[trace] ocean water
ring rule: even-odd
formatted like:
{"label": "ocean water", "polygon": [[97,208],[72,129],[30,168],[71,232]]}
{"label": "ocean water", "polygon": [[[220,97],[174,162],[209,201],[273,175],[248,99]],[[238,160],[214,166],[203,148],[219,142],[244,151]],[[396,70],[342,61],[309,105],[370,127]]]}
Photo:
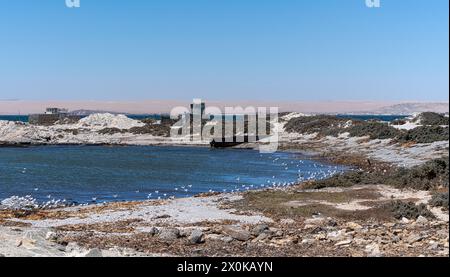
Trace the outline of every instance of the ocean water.
{"label": "ocean water", "polygon": [[372,120],[376,120],[380,121],[389,122],[399,119],[403,119],[408,117],[409,116],[401,115],[352,115],[342,114],[336,116],[342,118],[347,118],[357,120],[361,120],[365,121]]}
{"label": "ocean water", "polygon": [[[402,119],[407,117],[408,116],[398,115],[351,115],[341,114],[336,116],[340,117],[361,120],[377,120],[389,122],[398,119]],[[28,122],[28,116],[24,115],[0,115],[0,120],[15,121]],[[162,117],[159,115],[126,115],[130,118],[137,120],[141,120],[147,118],[153,118],[157,120],[158,120]]]}
{"label": "ocean water", "polygon": [[24,115],[0,115],[0,120],[11,121],[17,121],[24,122],[28,122],[28,116]]}
{"label": "ocean water", "polygon": [[240,191],[265,187],[286,185],[299,179],[314,179],[323,178],[346,169],[345,167],[331,165],[308,159],[297,154],[280,152],[271,154],[260,154],[257,150],[215,149],[199,147],[169,147],[135,146],[126,147],[114,146],[40,146],[25,148],[0,148],[0,200],[14,196],[22,196],[30,195],[41,203],[55,199],[64,200],[70,203],[84,203],[138,200],[191,196],[199,193],[213,191]]}

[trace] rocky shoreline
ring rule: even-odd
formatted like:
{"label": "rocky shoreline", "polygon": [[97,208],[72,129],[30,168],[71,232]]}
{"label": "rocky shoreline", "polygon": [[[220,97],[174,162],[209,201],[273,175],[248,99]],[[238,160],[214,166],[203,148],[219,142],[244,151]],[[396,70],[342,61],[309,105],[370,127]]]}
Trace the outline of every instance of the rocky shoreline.
{"label": "rocky shoreline", "polygon": [[[207,194],[189,198],[105,204],[79,207],[25,211],[11,210],[0,210],[0,256],[252,256],[449,256],[448,173],[448,162],[440,172],[428,164],[431,160],[448,156],[448,141],[406,144],[395,142],[391,139],[372,139],[365,137],[352,137],[347,135],[327,136],[305,133],[287,132],[284,127],[291,119],[302,115],[288,114],[277,127],[280,131],[280,148],[285,151],[312,151],[317,158],[324,158],[336,163],[350,165],[361,168],[355,175],[332,178],[320,184],[307,182],[283,189],[258,190],[243,193]],[[129,145],[134,144],[154,145],[157,141],[169,143],[167,138],[148,135],[135,135],[123,132],[106,135],[92,135],[93,130],[104,130],[104,124],[81,132],[81,138],[71,130],[68,137],[44,143],[87,143],[93,140],[98,143]],[[397,170],[410,170],[400,173],[412,179],[406,179],[406,186],[391,184],[390,180],[397,178]],[[437,192],[447,195],[447,203],[440,207],[434,206],[431,202]],[[424,189],[408,186],[408,182],[432,184],[431,188]],[[41,140],[44,129],[38,131],[39,136],[31,144]],[[18,131],[15,126],[16,135],[25,132],[21,126]],[[250,144],[239,147],[257,147]],[[187,142],[178,141],[176,146]],[[27,133],[32,137],[35,133]]]}
{"label": "rocky shoreline", "polygon": [[[425,202],[432,197],[427,193],[411,190],[403,191],[384,186],[370,187],[362,186],[343,189],[302,190],[298,187],[275,191],[271,190],[250,192],[244,194],[224,194],[172,200],[137,202],[37,211],[23,214],[2,212],[0,223],[0,249],[2,254],[8,256],[145,256],[367,256],[371,257],[388,256],[448,256],[448,212],[432,208],[433,216],[411,216],[407,213],[399,219],[391,216],[387,210],[374,209],[375,204],[393,200],[403,200]],[[268,208],[263,212],[252,208],[259,205],[248,197],[260,193],[292,193],[294,189],[305,200],[291,200],[284,203],[283,211],[275,211]],[[328,208],[322,209],[325,204]]]}

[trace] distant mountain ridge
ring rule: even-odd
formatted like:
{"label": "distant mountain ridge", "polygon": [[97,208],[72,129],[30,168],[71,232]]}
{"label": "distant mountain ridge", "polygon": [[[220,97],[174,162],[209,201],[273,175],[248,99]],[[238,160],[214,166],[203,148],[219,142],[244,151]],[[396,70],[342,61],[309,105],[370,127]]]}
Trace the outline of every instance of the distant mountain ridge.
{"label": "distant mountain ridge", "polygon": [[411,115],[415,113],[428,112],[445,113],[449,113],[449,103],[445,103],[439,102],[441,103],[405,103],[389,106],[384,107],[368,112],[363,113],[365,114],[371,113],[375,114],[392,115]]}

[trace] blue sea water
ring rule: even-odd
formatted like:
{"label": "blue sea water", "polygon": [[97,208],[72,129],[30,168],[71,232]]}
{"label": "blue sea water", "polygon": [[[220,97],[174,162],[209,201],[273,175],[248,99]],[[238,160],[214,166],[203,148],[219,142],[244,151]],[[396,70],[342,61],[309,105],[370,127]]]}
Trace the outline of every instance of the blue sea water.
{"label": "blue sea water", "polygon": [[409,116],[401,115],[353,115],[341,114],[336,116],[342,118],[347,118],[355,120],[365,120],[363,121],[374,120],[388,122],[395,121],[393,120],[403,119]]}
{"label": "blue sea water", "polygon": [[[398,119],[406,118],[408,116],[398,115],[353,115],[341,114],[336,116],[340,117],[353,119],[364,120],[377,120],[389,122]],[[28,122],[28,116],[24,115],[0,115],[0,120],[15,121]],[[159,115],[127,115],[128,117],[133,119],[140,120],[147,118],[153,118],[157,120],[158,120],[162,117]]]}
{"label": "blue sea water", "polygon": [[127,147],[113,146],[39,146],[24,148],[0,148],[0,200],[13,196],[22,196],[31,195],[41,203],[53,199],[65,199],[71,203],[91,203],[95,197],[97,202],[140,200],[151,198],[184,197],[210,191],[231,191],[253,189],[294,182],[299,178],[323,178],[332,173],[341,172],[347,168],[322,163],[291,153],[280,152],[271,154],[260,154],[257,150],[215,149],[199,147],[168,147],[134,146]]}
{"label": "blue sea water", "polygon": [[28,116],[24,115],[0,115],[0,120],[13,121],[28,122]]}

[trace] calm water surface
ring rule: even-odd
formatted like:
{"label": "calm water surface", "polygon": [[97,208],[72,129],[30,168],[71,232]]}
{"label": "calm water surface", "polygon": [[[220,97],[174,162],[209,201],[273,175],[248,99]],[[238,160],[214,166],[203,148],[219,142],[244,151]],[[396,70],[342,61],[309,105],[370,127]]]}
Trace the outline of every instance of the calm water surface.
{"label": "calm water surface", "polygon": [[65,199],[69,202],[77,203],[102,202],[130,200],[141,200],[152,198],[183,197],[210,191],[239,191],[289,183],[301,178],[323,178],[330,174],[344,170],[345,168],[300,158],[298,154],[288,153],[261,154],[257,151],[225,149],[221,150],[193,147],[156,147],[146,146],[138,147],[74,146],[43,146],[26,148],[0,148],[0,200],[16,195],[21,196],[30,195],[42,203],[52,199]]}

